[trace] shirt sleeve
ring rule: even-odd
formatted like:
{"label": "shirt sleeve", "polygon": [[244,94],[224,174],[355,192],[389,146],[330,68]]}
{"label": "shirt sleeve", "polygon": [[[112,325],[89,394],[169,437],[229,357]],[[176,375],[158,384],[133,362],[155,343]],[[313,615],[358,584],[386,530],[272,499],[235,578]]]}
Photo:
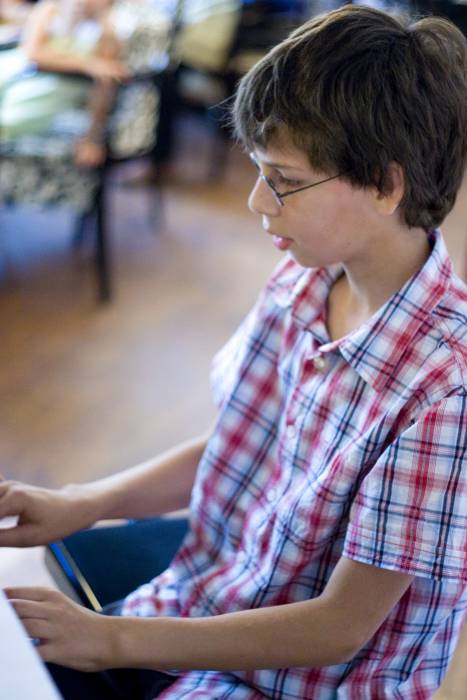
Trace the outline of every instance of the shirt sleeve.
{"label": "shirt sleeve", "polygon": [[361,483],[351,508],[343,554],[348,558],[381,567],[439,580],[446,578],[467,581],[467,397],[464,393],[446,398],[422,412],[418,419],[387,448]]}

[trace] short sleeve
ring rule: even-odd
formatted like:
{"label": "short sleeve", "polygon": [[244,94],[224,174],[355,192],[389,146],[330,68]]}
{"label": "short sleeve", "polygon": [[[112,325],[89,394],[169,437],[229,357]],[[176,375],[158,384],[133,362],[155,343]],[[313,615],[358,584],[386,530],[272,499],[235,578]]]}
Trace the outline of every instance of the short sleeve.
{"label": "short sleeve", "polygon": [[409,428],[395,439],[380,457],[362,482],[351,507],[343,554],[348,558],[384,568],[392,569],[438,580],[445,579],[467,580],[467,396],[463,393],[446,398],[425,410]]}

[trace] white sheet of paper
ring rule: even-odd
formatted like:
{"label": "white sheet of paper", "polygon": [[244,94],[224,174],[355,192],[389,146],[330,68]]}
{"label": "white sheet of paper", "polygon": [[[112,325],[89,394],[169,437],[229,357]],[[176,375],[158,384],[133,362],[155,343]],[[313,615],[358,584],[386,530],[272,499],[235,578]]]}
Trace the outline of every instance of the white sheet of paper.
{"label": "white sheet of paper", "polygon": [[25,630],[3,592],[0,589],[0,700],[23,700],[27,698],[34,698],[34,700],[60,700],[60,695],[56,689]]}

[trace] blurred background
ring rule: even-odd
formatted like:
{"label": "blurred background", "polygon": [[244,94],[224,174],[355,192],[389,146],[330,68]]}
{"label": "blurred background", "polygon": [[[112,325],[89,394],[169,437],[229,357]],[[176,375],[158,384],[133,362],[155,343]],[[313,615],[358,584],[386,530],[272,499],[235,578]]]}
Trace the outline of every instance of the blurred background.
{"label": "blurred background", "polygon": [[[341,4],[332,0],[245,2],[214,0],[114,0],[58,0],[50,32],[63,41],[73,22],[58,35],[60,13],[86,9],[83,33],[89,46],[97,8],[104,5],[133,76],[107,103],[98,143],[105,146],[103,159],[80,168],[75,145],[91,132],[89,104],[78,89],[66,93],[61,74],[41,71],[42,47],[24,50],[24,31],[37,7],[20,0],[0,0],[0,310],[0,471],[5,477],[53,487],[100,477],[147,459],[162,450],[207,428],[214,416],[208,384],[211,356],[231,335],[280,257],[245,204],[255,175],[247,157],[232,142],[221,104],[233,93],[239,77],[270,47],[306,18]],[[0,584],[49,582],[35,549],[27,554],[7,549],[0,553]],[[443,228],[458,274],[466,274],[467,182]],[[379,7],[446,15],[466,33],[467,5],[448,0],[408,3],[371,3]],[[89,90],[92,53],[82,53],[65,78]]]}

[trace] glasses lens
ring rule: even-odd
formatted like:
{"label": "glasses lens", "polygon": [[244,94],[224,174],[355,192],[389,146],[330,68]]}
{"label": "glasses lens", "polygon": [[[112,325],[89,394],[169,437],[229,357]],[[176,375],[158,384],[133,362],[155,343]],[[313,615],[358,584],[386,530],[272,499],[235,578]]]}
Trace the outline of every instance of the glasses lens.
{"label": "glasses lens", "polygon": [[283,206],[283,203],[281,197],[276,188],[273,182],[268,176],[262,175],[262,177],[272,192],[275,198],[275,199],[280,206]]}
{"label": "glasses lens", "polygon": [[276,188],[272,180],[261,172],[261,169],[253,153],[249,154],[250,159],[254,165],[259,177],[266,183],[272,192],[277,203],[281,206],[283,206],[283,203],[281,197]]}

